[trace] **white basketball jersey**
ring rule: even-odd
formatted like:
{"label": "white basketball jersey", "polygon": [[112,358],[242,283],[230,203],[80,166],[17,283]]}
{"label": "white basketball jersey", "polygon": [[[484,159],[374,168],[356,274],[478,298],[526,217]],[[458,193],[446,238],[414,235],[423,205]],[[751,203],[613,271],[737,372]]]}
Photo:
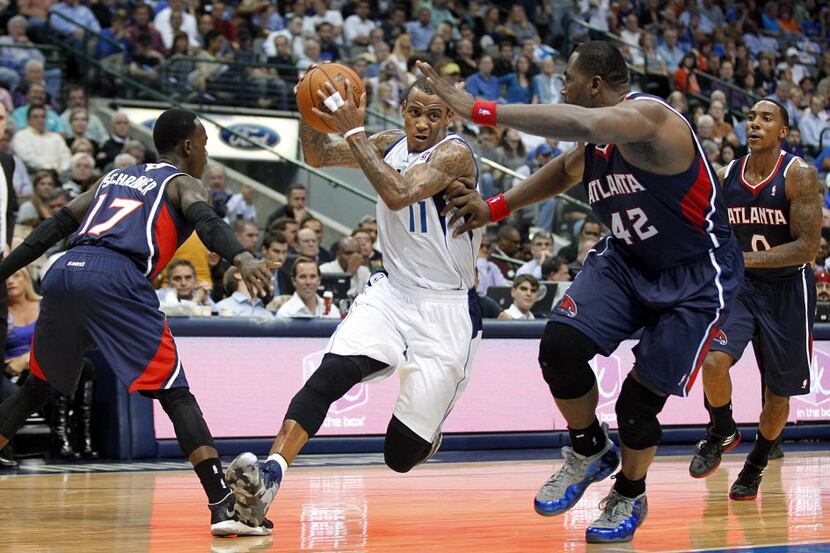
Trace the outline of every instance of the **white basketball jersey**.
{"label": "white basketball jersey", "polygon": [[[446,228],[449,217],[442,217],[440,213],[446,204],[442,191],[431,198],[417,202],[396,212],[391,210],[378,198],[377,207],[378,239],[383,255],[383,263],[392,283],[413,287],[437,290],[464,290],[474,287],[475,265],[483,230],[479,228],[453,239],[452,228]],[[404,175],[414,166],[427,162],[437,146],[448,140],[456,140],[470,147],[460,136],[450,132],[446,138],[431,148],[419,153],[409,153],[405,136],[388,149],[384,161]]]}

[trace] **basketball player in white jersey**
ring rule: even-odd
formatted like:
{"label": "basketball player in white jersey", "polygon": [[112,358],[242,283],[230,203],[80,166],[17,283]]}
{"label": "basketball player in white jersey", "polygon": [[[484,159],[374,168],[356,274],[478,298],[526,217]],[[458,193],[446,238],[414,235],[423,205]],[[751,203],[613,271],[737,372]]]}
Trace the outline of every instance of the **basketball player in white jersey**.
{"label": "basketball player in white jersey", "polygon": [[399,369],[401,390],[385,436],[384,455],[387,466],[403,474],[432,456],[440,445],[442,424],[467,384],[471,365],[480,340],[482,325],[474,287],[475,262],[481,238],[480,229],[455,238],[441,213],[445,205],[442,193],[451,185],[477,183],[477,167],[469,146],[458,136],[446,130],[454,115],[442,98],[436,96],[423,78],[411,86],[401,107],[405,130],[382,131],[368,138],[363,129],[366,95],[355,106],[348,81],[345,104],[329,83],[319,97],[337,97],[333,113],[316,112],[345,137],[337,142],[301,123],[301,137],[305,160],[314,167],[361,167],[379,196],[377,207],[378,234],[386,272],[373,275],[364,293],[358,296],[349,313],[331,337],[321,365],[292,400],[266,462],[259,466],[255,455],[243,452],[227,469],[228,482],[242,503],[236,513],[246,521],[262,521],[287,468],[311,436],[318,431],[331,404],[360,382],[383,379]]}

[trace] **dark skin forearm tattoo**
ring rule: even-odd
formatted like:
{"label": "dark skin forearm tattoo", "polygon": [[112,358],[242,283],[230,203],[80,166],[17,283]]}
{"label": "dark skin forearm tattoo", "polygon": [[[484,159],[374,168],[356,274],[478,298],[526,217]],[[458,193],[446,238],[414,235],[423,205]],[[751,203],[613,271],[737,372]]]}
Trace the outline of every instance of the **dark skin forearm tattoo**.
{"label": "dark skin forearm tattoo", "polygon": [[[305,162],[314,167],[359,167],[358,163],[348,144],[343,140],[331,140],[328,134],[318,132],[301,120],[300,129],[300,135]],[[382,153],[389,146],[404,136],[404,132],[400,130],[385,130],[372,135],[368,140]]]}
{"label": "dark skin forearm tattoo", "polygon": [[794,164],[786,179],[786,192],[790,200],[789,223],[793,241],[767,250],[755,252],[744,252],[744,259],[746,268],[777,268],[814,262],[819,248],[822,219],[822,194],[815,168],[799,161]]}
{"label": "dark skin forearm tattoo", "polygon": [[444,142],[433,151],[429,160],[424,163],[416,165],[404,175],[399,174],[396,170],[386,163],[376,147],[366,138],[356,138],[349,141],[349,145],[359,165],[380,197],[390,209],[397,210],[434,195],[444,190],[456,179],[467,177],[471,179],[475,178],[475,163],[469,149],[456,141]]}

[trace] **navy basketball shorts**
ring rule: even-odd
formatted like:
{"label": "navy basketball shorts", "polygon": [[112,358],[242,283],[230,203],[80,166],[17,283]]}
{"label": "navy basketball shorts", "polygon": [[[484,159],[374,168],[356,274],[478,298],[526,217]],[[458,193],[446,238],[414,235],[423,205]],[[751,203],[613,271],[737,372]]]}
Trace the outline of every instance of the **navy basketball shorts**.
{"label": "navy basketball shorts", "polygon": [[159,304],[155,291],[133,262],[121,254],[99,247],[78,247],[69,251],[54,263],[47,273],[42,283],[43,298],[39,317],[36,323],[31,352],[30,367],[33,374],[47,381],[60,392],[66,394],[73,392],[78,384],[84,352],[91,347],[98,347],[120,381],[132,391],[147,391],[188,386],[175,344],[164,314],[158,308]]}
{"label": "navy basketball shorts", "polygon": [[781,280],[764,280],[747,275],[739,292],[735,305],[721,325],[710,350],[726,353],[736,361],[740,358],[751,340],[759,368],[764,376],[766,387],[775,394],[781,396],[792,396],[806,394],[810,389],[810,367],[812,356],[812,330],[816,307],[816,288],[813,274],[809,267],[805,267],[793,278]]}
{"label": "navy basketball shorts", "polygon": [[615,238],[607,236],[588,254],[581,272],[551,314],[551,320],[572,326],[591,339],[604,355],[610,355],[622,341],[642,328],[642,337],[633,350],[635,358],[634,371],[655,390],[667,395],[688,396],[718,327],[719,320],[728,312],[743,278],[743,262],[740,250],[734,241],[720,247],[704,259],[659,271],[643,271],[616,248]]}

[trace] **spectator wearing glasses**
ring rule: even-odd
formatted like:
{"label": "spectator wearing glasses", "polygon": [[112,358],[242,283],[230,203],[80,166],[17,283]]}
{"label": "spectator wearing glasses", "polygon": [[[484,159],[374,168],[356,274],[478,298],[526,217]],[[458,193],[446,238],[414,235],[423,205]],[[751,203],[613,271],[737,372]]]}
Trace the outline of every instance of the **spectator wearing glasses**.
{"label": "spectator wearing glasses", "polygon": [[[520,252],[521,236],[517,229],[509,225],[503,225],[498,232],[498,243],[493,253],[511,258],[517,258]],[[499,267],[505,279],[512,279],[515,275],[515,267],[510,263],[501,259],[494,259],[493,262]]]}
{"label": "spectator wearing glasses", "polygon": [[536,319],[531,310],[539,298],[539,283],[536,278],[528,274],[518,276],[514,279],[511,294],[513,301],[512,305],[503,313],[506,315],[499,318],[507,318],[517,320],[531,320]]}
{"label": "spectator wearing glasses", "polygon": [[314,232],[318,240],[319,250],[317,260],[321,264],[330,262],[334,260],[334,255],[323,247],[324,242],[323,232],[324,234],[324,228],[322,223],[320,220],[313,217],[308,217],[299,225],[303,229],[309,229]]}

